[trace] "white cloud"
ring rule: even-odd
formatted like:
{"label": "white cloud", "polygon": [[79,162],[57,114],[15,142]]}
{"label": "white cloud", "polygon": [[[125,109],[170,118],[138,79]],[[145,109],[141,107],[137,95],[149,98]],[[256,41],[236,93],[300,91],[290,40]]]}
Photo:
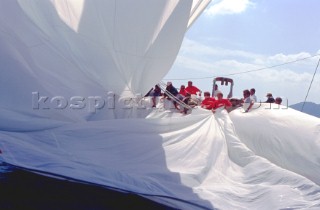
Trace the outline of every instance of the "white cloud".
{"label": "white cloud", "polygon": [[[319,59],[319,56],[306,59],[293,63],[281,65],[285,63],[290,62],[312,56],[310,53],[304,52],[286,55],[284,54],[267,55],[255,54],[250,52],[210,47],[192,40],[185,40],[180,53],[171,72],[172,71],[178,70],[179,74],[172,73],[170,78],[179,79],[183,80],[184,75],[188,75],[189,79],[192,74],[195,81],[202,89],[208,90],[211,84],[212,78],[216,76],[224,76],[228,75],[236,81],[235,92],[240,92],[245,88],[255,87],[259,90],[260,98],[263,98],[266,92],[274,92],[276,95],[285,96],[290,99],[290,103],[303,101],[314,71]],[[316,93],[320,90],[320,75],[318,74],[314,80],[310,97],[311,100],[319,103],[319,99]],[[198,78],[209,78],[206,80],[196,79]],[[274,65],[280,65],[272,68],[267,68]],[[253,71],[248,73],[242,73],[240,72]],[[232,75],[234,73],[241,73]]]}
{"label": "white cloud", "polygon": [[263,71],[268,71],[268,68],[274,66],[277,71],[285,69],[289,69],[294,72],[299,72],[306,71],[310,72],[314,70],[315,66],[318,62],[319,56],[312,57],[311,53],[303,52],[292,54],[278,54],[267,56],[268,55],[257,54],[245,51],[227,49],[211,47],[189,39],[185,39],[178,57],[176,64],[182,65],[186,68],[204,72],[212,72],[212,66],[216,66],[222,69],[233,69],[227,72],[229,73],[242,72],[246,71],[257,70],[264,68],[266,69]]}
{"label": "white cloud", "polygon": [[277,54],[269,57],[268,60],[269,63],[284,63],[293,62],[299,60],[303,61],[303,59],[313,56],[309,53],[305,52],[299,52],[301,53],[285,55],[281,53],[282,54]]}
{"label": "white cloud", "polygon": [[236,50],[231,50],[227,49],[210,47],[210,46],[202,44],[198,42],[185,38],[182,46],[180,51],[180,55],[183,55],[195,58],[201,58],[208,57],[221,60],[221,58],[230,57],[246,59],[252,59],[263,58],[263,56],[261,55],[256,54],[244,51]]}
{"label": "white cloud", "polygon": [[205,9],[205,14],[209,16],[221,15],[230,14],[236,14],[244,12],[248,7],[254,5],[250,0],[223,0],[218,3],[214,4],[206,10]]}
{"label": "white cloud", "polygon": [[177,65],[182,68],[187,69],[189,69],[193,71],[198,71],[210,73],[212,69],[212,64],[211,64],[208,62],[197,59],[193,59],[187,56],[180,56],[177,58],[176,65]]}

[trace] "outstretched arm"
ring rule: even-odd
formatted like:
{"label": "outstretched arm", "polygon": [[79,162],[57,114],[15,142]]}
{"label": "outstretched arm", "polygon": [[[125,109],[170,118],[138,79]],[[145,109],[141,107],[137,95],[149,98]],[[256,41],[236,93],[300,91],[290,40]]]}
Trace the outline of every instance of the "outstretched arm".
{"label": "outstretched arm", "polygon": [[254,103],[252,102],[254,101],[251,101],[249,106],[245,111],[245,112],[249,112],[249,111],[252,107]]}

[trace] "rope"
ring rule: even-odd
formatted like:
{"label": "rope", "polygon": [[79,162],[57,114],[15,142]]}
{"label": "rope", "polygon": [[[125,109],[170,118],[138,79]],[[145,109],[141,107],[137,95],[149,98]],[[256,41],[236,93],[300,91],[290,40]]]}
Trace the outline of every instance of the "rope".
{"label": "rope", "polygon": [[223,77],[235,75],[248,73],[270,69],[281,66],[297,62],[308,59],[318,56],[320,56],[320,54],[315,54],[315,55],[299,59],[292,61],[267,67],[265,67],[257,69],[245,71],[232,73],[223,75],[213,76],[208,77],[190,78],[186,78],[168,79],[163,79],[166,80],[170,80],[174,81],[183,80],[192,80],[209,79],[213,79],[211,78],[221,76]]}
{"label": "rope", "polygon": [[175,101],[177,103],[184,108],[189,109],[193,109],[188,105],[186,104],[175,96],[173,95],[168,91],[167,91],[165,87],[166,87],[166,84],[165,83],[161,81],[158,85],[165,94],[169,95],[171,99]]}
{"label": "rope", "polygon": [[309,87],[304,101],[301,109],[301,112],[303,112],[303,109],[305,104],[310,90],[315,76],[320,62],[320,58],[319,58],[316,68],[311,81]]}

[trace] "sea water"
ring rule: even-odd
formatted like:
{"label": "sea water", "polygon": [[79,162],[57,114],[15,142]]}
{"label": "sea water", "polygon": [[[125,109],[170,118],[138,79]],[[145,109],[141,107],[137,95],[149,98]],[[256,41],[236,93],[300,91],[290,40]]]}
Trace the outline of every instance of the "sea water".
{"label": "sea water", "polygon": [[127,193],[122,193],[98,186],[95,186],[81,183],[70,180],[63,180],[45,176],[9,165],[0,161],[0,210],[14,210],[19,209],[23,210],[27,209],[38,210],[95,210],[118,209],[172,209],[136,195]]}

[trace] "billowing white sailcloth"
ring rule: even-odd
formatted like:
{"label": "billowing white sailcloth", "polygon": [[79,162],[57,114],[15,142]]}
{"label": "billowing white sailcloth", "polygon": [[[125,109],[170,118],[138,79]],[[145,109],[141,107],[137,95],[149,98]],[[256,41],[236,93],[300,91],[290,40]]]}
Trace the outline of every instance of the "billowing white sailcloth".
{"label": "billowing white sailcloth", "polygon": [[[293,110],[267,110],[265,106],[248,113],[243,113],[239,110],[232,111],[230,118],[226,111],[213,115],[210,111],[197,108],[191,114],[183,117],[178,113],[155,113],[149,119],[123,119],[72,123],[52,129],[30,132],[0,132],[0,148],[2,152],[0,157],[9,163],[63,178],[70,178],[137,194],[178,209],[282,209],[287,208],[316,209],[320,207],[319,153],[319,119]],[[267,123],[274,120],[281,131],[274,132],[273,126],[260,127],[256,125]],[[290,121],[291,114],[300,119],[296,122]],[[309,134],[301,138],[300,133],[308,130]],[[301,130],[291,128],[297,125]],[[260,115],[267,116],[262,120]]]}
{"label": "billowing white sailcloth", "polygon": [[[209,1],[173,0],[135,0],[97,0],[93,1],[83,0],[34,0],[30,1],[18,0],[11,1],[5,0],[0,2],[0,39],[1,53],[0,62],[1,74],[0,93],[5,99],[0,102],[1,107],[26,112],[30,112],[31,106],[32,92],[39,92],[39,101],[42,96],[49,96],[49,100],[55,96],[64,96],[70,104],[70,98],[74,96],[106,96],[107,92],[111,91],[121,98],[133,97],[139,93],[144,95],[161,80],[169,70],[175,59],[188,26],[195,18],[203,8]],[[79,114],[69,113],[65,109],[62,118],[78,120]],[[59,118],[60,114],[56,112],[52,115],[42,112],[41,115]]]}

